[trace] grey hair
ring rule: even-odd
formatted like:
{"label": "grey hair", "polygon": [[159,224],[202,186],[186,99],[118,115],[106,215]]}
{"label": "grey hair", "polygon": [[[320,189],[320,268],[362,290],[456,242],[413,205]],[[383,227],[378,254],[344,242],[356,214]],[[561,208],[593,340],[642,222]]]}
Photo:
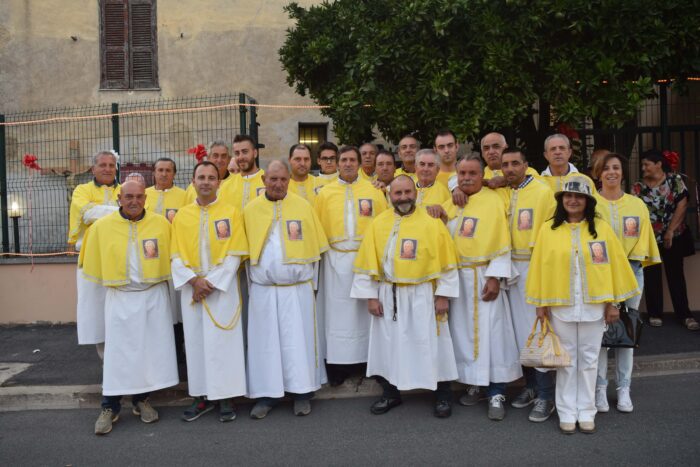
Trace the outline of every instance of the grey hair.
{"label": "grey hair", "polygon": [[508,144],[507,143],[505,136],[503,134],[496,132],[491,132],[483,136],[480,141],[480,147],[483,146],[483,141],[487,136],[492,135],[498,135],[504,146]]}
{"label": "grey hair", "polygon": [[118,161],[117,156],[112,152],[108,150],[101,150],[94,154],[93,159],[92,157],[93,166],[96,166],[100,157],[104,156],[108,156],[112,157],[115,163],[115,165]]}
{"label": "grey hair", "polygon": [[269,171],[271,166],[278,163],[284,166],[287,171],[288,174],[291,174],[291,168],[289,164],[286,160],[280,159],[279,160],[275,159],[268,162],[265,167],[265,172]]}
{"label": "grey hair", "polygon": [[546,152],[549,141],[556,138],[560,138],[564,140],[566,143],[568,148],[571,149],[571,144],[569,138],[565,135],[560,133],[556,133],[549,136],[545,139],[544,144],[544,149]]}
{"label": "grey hair", "polygon": [[216,146],[222,146],[226,148],[228,153],[230,153],[230,148],[228,144],[223,140],[215,140],[209,143],[208,152],[211,152],[212,148]]}
{"label": "grey hair", "polygon": [[141,173],[136,172],[132,172],[127,175],[124,180],[125,182],[130,181],[138,181],[136,182],[143,184],[144,186],[146,185],[146,181],[144,177]]}
{"label": "grey hair", "polygon": [[483,173],[484,169],[484,162],[480,155],[476,153],[471,153],[467,155],[466,155],[458,160],[456,165],[458,165],[463,161],[477,161],[479,164]]}
{"label": "grey hair", "polygon": [[435,151],[433,149],[427,148],[423,148],[425,149],[420,149],[416,154],[415,158],[416,162],[417,162],[420,157],[426,155],[430,155],[434,156],[435,159],[437,164],[440,165],[441,163],[441,158],[439,154]]}

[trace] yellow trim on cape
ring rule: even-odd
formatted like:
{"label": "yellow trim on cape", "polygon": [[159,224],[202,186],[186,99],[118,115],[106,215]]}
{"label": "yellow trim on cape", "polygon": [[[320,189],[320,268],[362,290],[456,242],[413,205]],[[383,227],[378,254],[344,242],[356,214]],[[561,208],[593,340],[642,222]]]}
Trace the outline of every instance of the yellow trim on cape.
{"label": "yellow trim on cape", "polygon": [[[169,222],[162,216],[147,212],[141,221],[131,221],[123,218],[118,211],[96,221],[86,233],[79,257],[78,264],[84,277],[89,280],[107,287],[117,287],[131,283],[129,276],[129,246],[135,242],[138,251],[140,283],[153,284],[168,280],[171,274],[170,269],[171,229]],[[147,257],[147,253],[156,255]]]}
{"label": "yellow trim on cape", "polygon": [[[261,254],[270,232],[273,221],[280,221],[280,233],[282,237],[283,255],[283,264],[307,264],[319,261],[323,252],[327,251],[329,247],[324,231],[318,218],[308,201],[289,191],[283,200],[272,202],[263,195],[250,202],[244,211],[244,216],[246,235],[249,240],[250,264],[257,265]],[[297,221],[301,238],[292,241],[289,223]]]}
{"label": "yellow trim on cape", "polygon": [[[575,273],[577,257],[582,280],[583,302],[590,304],[623,301],[640,293],[636,279],[619,240],[609,225],[601,220],[596,221],[597,238],[593,238],[588,229],[586,220],[576,224],[564,223],[552,231],[553,220],[549,220],[541,226],[531,258],[526,287],[526,299],[528,303],[538,306],[573,306],[573,295],[576,277]],[[594,263],[593,256],[594,249],[603,253]]]}

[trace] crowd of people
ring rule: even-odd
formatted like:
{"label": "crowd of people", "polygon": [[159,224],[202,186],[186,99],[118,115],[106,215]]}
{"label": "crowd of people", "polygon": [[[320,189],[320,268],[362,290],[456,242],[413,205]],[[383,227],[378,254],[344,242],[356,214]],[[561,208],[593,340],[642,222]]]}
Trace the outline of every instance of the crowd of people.
{"label": "crowd of people", "polygon": [[[689,330],[699,329],[689,311],[682,269],[687,189],[654,150],[642,155],[644,178],[625,194],[627,160],[622,155],[598,150],[590,178],[569,162],[573,151],[566,135],[553,134],[544,141],[544,155],[550,165],[540,174],[530,167],[525,152],[508,146],[503,135],[491,132],[481,139],[481,153],[458,158],[459,144],[453,132],[443,129],[426,149],[410,134],[399,141],[397,156],[369,142],[358,147],[323,143],[318,150],[319,176],[311,174],[312,155],[308,145],[293,144],[286,159],[272,160],[263,171],[257,164],[257,143],[248,135],[235,136],[231,149],[225,141],[211,142],[207,159],[196,164],[187,190],[175,186],[176,162],[164,157],[154,164],[155,185],[147,188],[142,175],[130,174],[121,185],[116,180],[118,156],[109,150],[94,155],[93,180],[76,188],[71,201],[69,242],[79,250],[77,319],[79,344],[96,344],[103,361],[103,402],[94,433],[108,434],[120,415],[122,395],[132,395],[133,413],[147,424],[159,419],[148,398],[151,392],[178,384],[177,342],[184,341],[188,389],[194,400],[181,417],[189,423],[217,407],[220,422],[237,417],[232,399],[241,395],[255,400],[249,416],[262,420],[287,394],[297,416],[309,415],[314,394],[323,384],[340,385],[358,364],[382,386],[382,396],[369,407],[373,414],[384,414],[402,403],[401,390],[424,389],[434,391],[434,416],[451,416],[454,381],[463,384],[458,402],[467,407],[488,399],[488,419],[505,418],[507,386],[524,376],[525,386],[509,405],[529,409],[529,421],[544,422],[557,410],[562,433],[595,432],[595,413],[608,411],[607,349],[600,346],[605,326],[618,320],[621,301],[636,311],[645,282],[651,326],[662,325],[661,262],[665,264],[675,312]],[[519,356],[536,322],[552,328],[571,357],[571,366],[554,371],[520,366]],[[633,349],[616,349],[618,411],[632,412],[630,389]]]}

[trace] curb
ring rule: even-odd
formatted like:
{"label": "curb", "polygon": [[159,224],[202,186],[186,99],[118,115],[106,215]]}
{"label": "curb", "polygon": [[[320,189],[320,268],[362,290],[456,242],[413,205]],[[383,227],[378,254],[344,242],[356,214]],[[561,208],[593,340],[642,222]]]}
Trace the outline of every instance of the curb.
{"label": "curb", "polygon": [[[0,387],[0,412],[57,409],[99,408],[101,399],[101,384],[89,385],[43,386],[28,386]],[[700,373],[700,352],[671,354],[635,357],[633,373],[633,378]],[[372,378],[354,377],[337,387],[326,386],[316,392],[315,399],[320,400],[366,397],[375,397],[381,395],[381,387]],[[188,406],[193,399],[188,395],[186,383],[180,383],[175,387],[155,392],[150,399],[154,406]],[[240,396],[236,401],[240,405],[251,403],[249,399]],[[609,362],[609,375],[614,378],[614,365]],[[454,383],[453,390],[463,390],[463,385]],[[422,393],[426,390],[413,390],[406,393]],[[514,385],[519,385],[522,381],[517,381]],[[125,403],[129,403],[125,397]]]}

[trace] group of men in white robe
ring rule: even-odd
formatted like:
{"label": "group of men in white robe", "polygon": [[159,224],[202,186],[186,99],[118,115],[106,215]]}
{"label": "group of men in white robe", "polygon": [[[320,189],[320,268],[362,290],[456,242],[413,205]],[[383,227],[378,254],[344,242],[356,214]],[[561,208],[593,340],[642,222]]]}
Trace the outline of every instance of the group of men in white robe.
{"label": "group of men in white robe", "polygon": [[[172,285],[180,291],[186,349],[189,392],[195,399],[182,418],[191,422],[219,405],[219,420],[230,421],[237,415],[230,399],[244,395],[257,399],[250,417],[262,419],[286,393],[292,395],[295,415],[308,415],[312,396],[327,381],[324,363],[344,365],[367,362],[367,376],[376,376],[383,388],[383,396],[370,407],[373,414],[385,413],[401,403],[400,390],[423,388],[436,391],[434,414],[440,418],[451,415],[451,380],[469,385],[459,402],[471,406],[483,399],[479,386],[488,386],[489,419],[504,419],[505,385],[523,376],[517,355],[534,320],[534,309],[523,300],[528,254],[510,247],[479,262],[459,257],[459,247],[449,246],[454,262],[447,261],[425,281],[392,281],[399,259],[423,260],[421,254],[434,248],[412,242],[413,253],[405,253],[397,235],[400,223],[418,215],[430,241],[470,237],[463,224],[480,191],[493,183],[512,188],[509,211],[492,206],[495,214],[477,219],[483,231],[494,218],[506,219],[494,229],[517,229],[517,193],[532,186],[550,198],[553,191],[527,174],[525,155],[515,150],[502,157],[506,148],[504,136],[491,133],[481,141],[499,140],[503,168],[492,166],[493,179],[485,181],[482,159],[471,157],[444,165],[440,158],[444,151],[450,159],[459,147],[452,131],[440,131],[433,154],[434,176],[421,175],[421,189],[440,182],[453,189],[452,198],[441,205],[417,207],[416,174],[405,169],[414,165],[416,138],[404,137],[406,163],[393,180],[360,173],[360,150],[349,145],[336,152],[337,174],[326,173],[326,182],[313,190],[313,201],[287,192],[289,180],[299,178],[294,166],[274,160],[263,176],[265,189],[256,193],[275,206],[286,199],[308,207],[305,227],[318,222],[324,235],[316,261],[290,262],[284,243],[290,240],[304,241],[304,232],[284,221],[276,206],[255,263],[244,263],[249,293],[241,295],[237,274],[248,256],[249,222],[256,214],[256,204],[244,194],[243,209],[216,195],[230,158],[217,165],[206,161],[196,165],[191,183],[197,198],[167,219],[172,221]],[[78,324],[80,344],[105,342],[110,351],[105,353],[103,409],[95,433],[107,434],[118,417],[120,395],[134,394],[135,413],[147,424],[159,418],[148,402],[148,392],[177,384],[177,365],[161,356],[171,351],[172,327],[156,321],[130,321],[121,327],[113,325],[117,309],[143,310],[164,307],[170,316],[173,304],[167,294],[159,299],[151,297],[163,287],[144,283],[136,243],[128,243],[128,285],[99,287],[78,275]],[[526,371],[527,386],[514,402],[514,407],[540,406],[532,421],[545,421],[553,411],[551,380]],[[395,226],[386,243],[375,247],[377,271],[370,275],[356,265],[366,233],[389,205],[385,216],[395,216]],[[123,184],[117,201],[106,196],[81,212],[86,229],[101,225],[88,217],[96,208],[134,223],[148,215],[144,210],[130,218],[123,199],[125,187],[133,193],[136,181]],[[116,185],[116,159],[108,153],[99,153],[93,170],[95,186]],[[159,375],[153,384],[130,383],[130,372],[139,357],[141,370]],[[110,290],[111,298],[100,311],[81,312],[87,302],[95,309],[96,296]],[[249,145],[252,161],[257,155],[256,143],[247,136],[239,144]],[[111,349],[127,359],[112,366]],[[310,151],[301,144],[290,150],[290,160],[297,149]],[[458,214],[448,218],[446,208],[452,206]],[[441,218],[443,222],[425,222],[424,218]],[[137,334],[131,325],[146,328]],[[106,159],[111,168],[101,170]],[[171,257],[170,250],[157,253]]]}

